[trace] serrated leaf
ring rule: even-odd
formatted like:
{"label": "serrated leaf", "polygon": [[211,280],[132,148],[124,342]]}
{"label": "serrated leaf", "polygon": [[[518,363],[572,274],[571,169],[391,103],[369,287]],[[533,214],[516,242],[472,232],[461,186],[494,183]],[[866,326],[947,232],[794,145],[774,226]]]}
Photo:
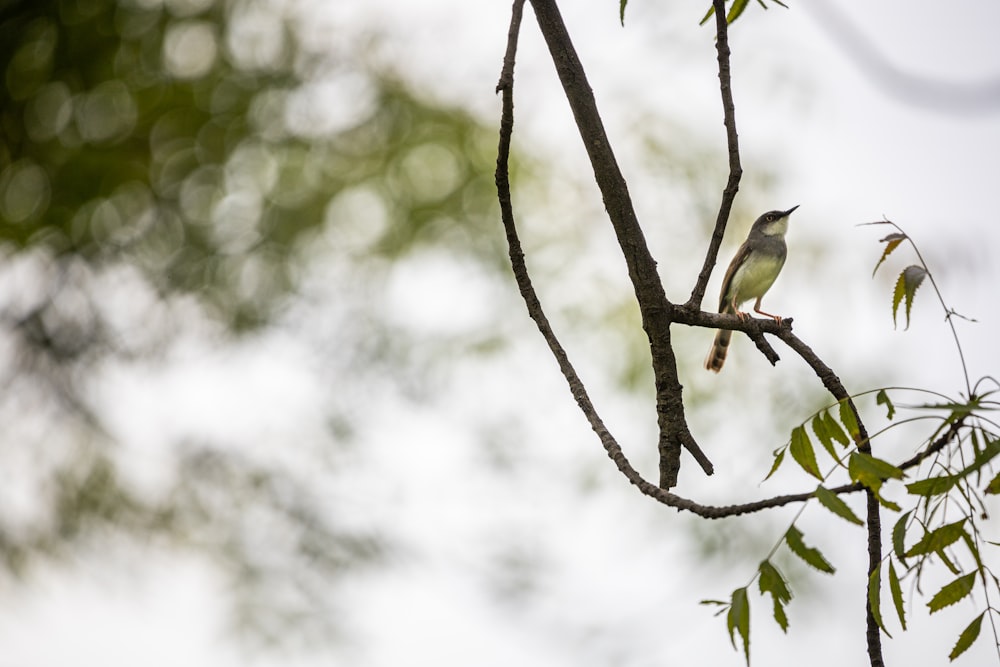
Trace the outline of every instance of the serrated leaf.
{"label": "serrated leaf", "polygon": [[895,249],[899,246],[901,242],[907,238],[905,234],[899,233],[898,232],[889,235],[879,241],[886,243],[886,247],[884,249],[881,257],[873,270],[873,278],[879,267]]}
{"label": "serrated leaf", "polygon": [[799,465],[804,470],[818,479],[822,480],[823,476],[818,467],[815,455],[814,450],[804,427],[800,425],[794,428],[791,434],[790,452],[793,458]]}
{"label": "serrated leaf", "polygon": [[906,485],[907,490],[910,494],[929,497],[946,493],[952,489],[959,479],[957,476],[946,475],[944,476],[932,477]]}
{"label": "serrated leaf", "polygon": [[966,545],[974,559],[978,568],[983,569],[983,564],[977,541],[972,538],[967,531],[963,533],[962,537]]}
{"label": "serrated leaf", "polygon": [[994,494],[992,495],[1000,494],[1000,473],[998,473],[987,485],[983,491],[987,494]]}
{"label": "serrated leaf", "polygon": [[848,470],[851,480],[862,484],[872,492],[881,505],[893,511],[901,511],[899,505],[881,496],[880,491],[885,479],[900,478],[904,475],[902,470],[888,462],[865,453],[853,452],[850,456],[848,462]]}
{"label": "serrated leaf", "polygon": [[729,611],[727,615],[727,626],[733,647],[736,648],[735,635],[738,632],[742,640],[743,648],[747,663],[749,666],[749,634],[750,612],[746,586],[733,591]]}
{"label": "serrated leaf", "polygon": [[[997,455],[1000,455],[1000,439],[988,440],[981,450],[977,450],[976,455],[972,463],[958,474],[958,477],[963,478],[979,470],[984,466],[991,462]],[[975,430],[972,434],[975,445]]]}
{"label": "serrated leaf", "polygon": [[840,420],[844,425],[851,437],[855,442],[859,439],[860,431],[858,424],[857,419],[849,399],[845,399],[840,402],[839,411]]}
{"label": "serrated leaf", "polygon": [[912,512],[912,510],[902,515],[894,526],[892,533],[892,541],[894,553],[903,565],[905,565],[905,544],[904,544],[906,528],[906,524]]}
{"label": "serrated leaf", "polygon": [[835,569],[822,555],[818,549],[807,546],[803,540],[803,534],[793,525],[788,530],[785,535],[785,541],[791,551],[809,565],[822,572],[830,574],[835,574]]}
{"label": "serrated leaf", "polygon": [[901,511],[901,506],[894,502],[887,499],[881,495],[877,492],[873,492],[876,498],[880,505],[890,510],[890,511],[897,512]]}
{"label": "serrated leaf", "polygon": [[881,567],[876,567],[869,576],[868,589],[868,594],[869,606],[872,616],[881,630],[891,638],[891,635],[886,628],[881,617],[880,604],[880,585]]}
{"label": "serrated leaf", "polygon": [[946,585],[939,590],[927,604],[931,613],[933,613],[958,602],[970,594],[975,582],[976,572],[972,572],[962,576]]}
{"label": "serrated leaf", "polygon": [[905,294],[905,285],[904,272],[901,272],[897,279],[893,292],[892,299],[892,309],[894,328],[897,328],[897,315],[898,309],[904,298]]}
{"label": "serrated leaf", "polygon": [[768,594],[772,595],[774,618],[783,631],[787,633],[788,621],[783,606],[792,599],[792,595],[786,581],[780,572],[766,559],[759,566],[759,587],[761,595]]}
{"label": "serrated leaf", "polygon": [[894,605],[902,630],[906,630],[904,603],[900,582],[891,559],[889,560],[889,586]]}
{"label": "serrated leaf", "polygon": [[947,524],[929,532],[925,532],[924,536],[905,553],[906,557],[920,556],[940,551],[960,539],[965,532],[964,525],[967,519],[964,518],[951,524]]}
{"label": "serrated leaf", "polygon": [[876,403],[879,405],[885,405],[887,409],[887,419],[892,420],[895,413],[895,409],[893,404],[887,393],[884,389],[880,389],[876,395]]}
{"label": "serrated leaf", "polygon": [[982,621],[986,612],[984,611],[971,622],[960,634],[958,639],[949,656],[949,660],[953,661],[968,649],[973,644],[980,634]]}
{"label": "serrated leaf", "polygon": [[889,479],[902,479],[904,475],[903,471],[896,466],[882,459],[860,452],[853,452],[850,457],[848,467],[850,475],[853,481],[861,482],[869,486],[868,480],[874,481],[876,487],[880,486],[882,481]]}
{"label": "serrated leaf", "polygon": [[833,439],[843,446],[849,445],[851,441],[850,440],[838,423],[829,412],[824,412],[824,421],[828,431]]}
{"label": "serrated leaf", "polygon": [[856,525],[863,525],[864,523],[840,497],[822,486],[818,486],[814,494],[821,504],[836,515]]}
{"label": "serrated leaf", "polygon": [[834,460],[839,462],[839,458],[833,444],[833,439],[825,421],[822,416],[823,413],[819,413],[813,417],[811,424],[814,433],[819,441]]}
{"label": "serrated leaf", "polygon": [[961,574],[961,570],[956,566],[948,556],[945,550],[943,548],[935,551],[935,553],[954,576],[958,576]]}
{"label": "serrated leaf", "polygon": [[896,327],[898,307],[905,297],[906,330],[909,327],[912,304],[915,293],[926,276],[926,271],[923,267],[916,265],[912,265],[905,268],[900,274],[897,280],[893,295],[893,313],[894,325]]}
{"label": "serrated leaf", "polygon": [[775,474],[782,462],[785,454],[786,448],[779,449],[775,455],[774,461],[771,468],[769,472],[763,481],[765,481]]}

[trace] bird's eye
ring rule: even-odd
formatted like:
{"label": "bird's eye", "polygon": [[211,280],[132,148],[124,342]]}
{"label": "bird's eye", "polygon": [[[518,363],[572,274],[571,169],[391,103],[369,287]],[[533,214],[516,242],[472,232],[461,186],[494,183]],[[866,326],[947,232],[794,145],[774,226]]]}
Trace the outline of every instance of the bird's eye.
{"label": "bird's eye", "polygon": [[768,222],[772,222],[776,219],[774,215],[772,214],[768,214],[766,217],[766,218]]}

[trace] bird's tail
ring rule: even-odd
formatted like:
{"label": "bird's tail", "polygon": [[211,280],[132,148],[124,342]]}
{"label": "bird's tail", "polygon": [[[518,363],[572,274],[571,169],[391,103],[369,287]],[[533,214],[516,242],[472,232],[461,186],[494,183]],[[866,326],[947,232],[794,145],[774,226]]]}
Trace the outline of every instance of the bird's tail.
{"label": "bird's tail", "polygon": [[716,335],[712,346],[705,361],[705,368],[716,373],[720,372],[725,362],[728,351],[729,344],[732,337],[732,331],[728,330],[719,330]]}

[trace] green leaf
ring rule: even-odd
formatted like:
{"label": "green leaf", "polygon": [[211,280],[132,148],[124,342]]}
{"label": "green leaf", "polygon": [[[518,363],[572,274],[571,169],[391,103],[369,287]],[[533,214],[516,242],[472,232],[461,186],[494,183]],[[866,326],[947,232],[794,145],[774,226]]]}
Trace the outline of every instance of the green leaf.
{"label": "green leaf", "polygon": [[887,393],[884,389],[880,389],[876,395],[876,403],[880,405],[885,405],[887,409],[887,419],[892,420],[895,413],[895,409],[893,404]]}
{"label": "green leaf", "polygon": [[749,0],[736,0],[727,15],[727,23],[732,24],[743,12],[748,4]]}
{"label": "green leaf", "polygon": [[998,473],[987,485],[983,491],[987,494],[994,494],[992,495],[1000,494],[1000,473]]}
{"label": "green leaf", "polygon": [[[976,455],[972,463],[958,474],[959,477],[963,478],[979,470],[984,466],[991,462],[1000,452],[1000,439],[988,440],[982,449],[977,451]],[[972,432],[973,439],[975,439],[975,431]]]}
{"label": "green leaf", "polygon": [[775,474],[782,462],[785,454],[786,448],[781,448],[776,452],[774,460],[771,468],[764,480],[765,481]]}
{"label": "green leaf", "polygon": [[880,604],[880,567],[876,567],[869,576],[868,589],[868,596],[869,604],[872,616],[881,630],[891,638],[891,635],[886,628],[881,617]]}
{"label": "green leaf", "polygon": [[979,636],[983,619],[986,612],[984,611],[978,616],[961,632],[957,641],[949,656],[949,660],[953,661],[968,649],[975,641]]}
{"label": "green leaf", "polygon": [[715,14],[714,5],[711,5],[708,10],[704,17],[699,21],[699,25],[703,25]]}
{"label": "green leaf", "polygon": [[905,546],[904,542],[906,529],[906,525],[912,510],[902,515],[895,525],[892,532],[892,541],[894,553],[903,565],[905,565]]}
{"label": "green leaf", "polygon": [[839,462],[839,457],[833,444],[833,439],[825,421],[822,417],[823,413],[818,413],[813,418],[811,424],[813,431],[823,446],[833,459]]}
{"label": "green leaf", "polygon": [[961,574],[961,570],[956,566],[948,556],[943,548],[935,551],[935,553],[942,562],[954,576],[958,576]]}
{"label": "green leaf", "polygon": [[905,553],[907,557],[919,556],[937,552],[949,546],[962,537],[965,532],[964,525],[967,519],[965,518],[953,523],[942,526],[930,532],[925,532],[924,536]]}
{"label": "green leaf", "polygon": [[869,454],[864,454],[860,452],[852,452],[850,458],[847,459],[847,472],[851,477],[851,482],[859,482],[863,484],[873,491],[878,491],[887,477],[881,474],[883,467],[873,462],[874,457]]}
{"label": "green leaf", "polygon": [[897,512],[901,511],[901,506],[894,502],[887,499],[878,492],[873,491],[874,494],[880,505],[890,510],[890,511]]}
{"label": "green leaf", "polygon": [[873,278],[879,267],[896,248],[907,238],[905,234],[897,232],[890,234],[879,241],[887,244],[884,249],[881,257],[875,267],[872,276]]}
{"label": "green leaf", "polygon": [[804,427],[800,425],[793,429],[791,436],[790,452],[793,458],[800,466],[805,471],[822,481],[823,477],[818,467],[814,451]]}
{"label": "green leaf", "polygon": [[874,493],[880,504],[893,511],[900,511],[900,507],[895,503],[888,500],[881,496],[879,492],[884,481],[891,478],[901,478],[903,474],[902,470],[887,462],[870,455],[859,452],[853,452],[848,461],[848,471],[852,481],[861,483]]}
{"label": "green leaf", "polygon": [[749,666],[749,634],[750,612],[746,586],[733,591],[729,611],[727,615],[727,625],[733,647],[736,648],[735,633],[738,632],[742,639],[743,648],[747,663]]}
{"label": "green leaf", "polygon": [[620,17],[621,25],[624,26],[624,19],[625,11],[628,0],[620,0]]}
{"label": "green leaf", "polygon": [[819,550],[805,545],[802,534],[793,524],[785,534],[785,541],[791,551],[809,565],[822,572],[830,574],[835,573],[835,569],[822,555]]}
{"label": "green leaf", "polygon": [[858,525],[863,525],[864,523],[840,497],[822,486],[818,486],[814,494],[822,505],[835,514],[851,523]]}
{"label": "green leaf", "polygon": [[910,494],[929,497],[946,493],[952,489],[959,480],[958,476],[945,475],[921,480],[905,485]]}
{"label": "green leaf", "polygon": [[848,467],[849,475],[853,481],[860,482],[871,488],[877,489],[881,486],[882,482],[888,479],[901,479],[904,475],[903,471],[891,463],[868,454],[854,451],[849,458]]}
{"label": "green leaf", "polygon": [[923,267],[916,265],[912,265],[905,268],[898,277],[893,296],[893,312],[894,326],[896,325],[898,308],[901,302],[905,299],[905,312],[907,321],[906,330],[909,327],[912,304],[915,293],[926,276],[927,272]]}
{"label": "green leaf", "polygon": [[899,579],[891,559],[889,560],[889,586],[894,605],[902,630],[906,631],[906,626],[904,604],[903,596]]}
{"label": "green leaf", "polygon": [[967,532],[963,532],[962,538],[974,559],[978,568],[983,569],[983,564],[979,548],[978,541],[973,539]]}
{"label": "green leaf", "polygon": [[792,599],[792,595],[786,581],[780,572],[766,559],[759,566],[759,588],[761,594],[771,594],[773,601],[773,610],[775,620],[784,632],[787,632],[788,622],[783,606]]}
{"label": "green leaf", "polygon": [[931,613],[933,613],[958,602],[967,596],[971,591],[974,585],[977,572],[975,571],[962,576],[946,585],[939,590],[927,604]]}
{"label": "green leaf", "polygon": [[843,423],[854,442],[858,440],[860,436],[860,431],[854,410],[850,399],[845,399],[840,402],[839,413],[841,422]]}
{"label": "green leaf", "polygon": [[838,423],[828,411],[824,415],[824,420],[826,427],[832,438],[845,447],[851,442]]}

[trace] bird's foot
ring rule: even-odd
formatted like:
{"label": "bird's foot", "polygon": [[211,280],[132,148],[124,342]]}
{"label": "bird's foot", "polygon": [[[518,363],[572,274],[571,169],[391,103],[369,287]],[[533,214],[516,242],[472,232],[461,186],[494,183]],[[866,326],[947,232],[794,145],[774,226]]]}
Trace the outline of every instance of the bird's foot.
{"label": "bird's foot", "polygon": [[780,326],[783,320],[781,316],[768,313],[755,308],[754,312],[769,318],[773,320],[776,324]]}

